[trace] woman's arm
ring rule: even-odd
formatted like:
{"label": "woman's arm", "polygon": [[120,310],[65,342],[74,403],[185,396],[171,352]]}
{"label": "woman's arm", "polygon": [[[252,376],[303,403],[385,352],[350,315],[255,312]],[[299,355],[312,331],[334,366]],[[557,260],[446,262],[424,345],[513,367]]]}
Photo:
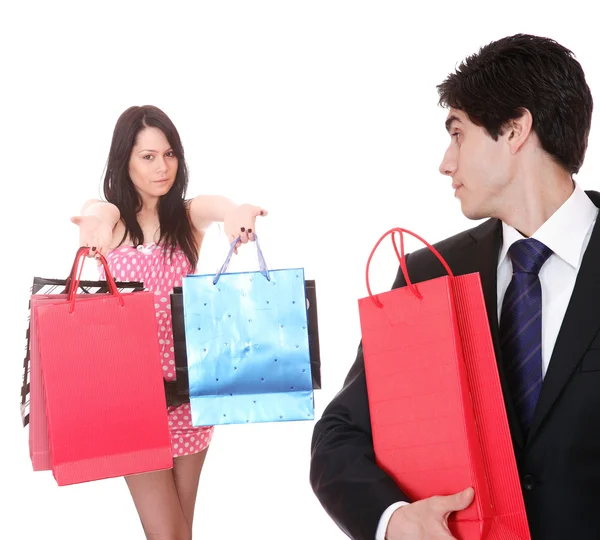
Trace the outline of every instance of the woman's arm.
{"label": "woman's arm", "polygon": [[240,244],[254,240],[255,222],[257,216],[265,216],[269,213],[261,207],[249,204],[238,205],[226,197],[218,195],[200,195],[191,199],[188,208],[191,223],[196,231],[203,232],[214,222],[222,222],[230,243],[240,236],[240,241],[236,246],[236,251]]}

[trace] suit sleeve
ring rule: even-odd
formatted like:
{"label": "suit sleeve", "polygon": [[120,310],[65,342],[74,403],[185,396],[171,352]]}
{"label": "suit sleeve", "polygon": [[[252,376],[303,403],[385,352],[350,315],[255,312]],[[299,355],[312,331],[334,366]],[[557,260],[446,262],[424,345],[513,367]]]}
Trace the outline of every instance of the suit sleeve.
{"label": "suit sleeve", "polygon": [[[347,376],[342,389],[329,404],[314,428],[311,449],[310,481],[312,488],[325,510],[338,526],[353,540],[374,540],[380,517],[390,505],[400,501],[410,501],[391,477],[376,465],[373,444],[362,348],[362,343],[358,349],[357,357]],[[405,281],[399,268],[393,288],[404,286]]]}

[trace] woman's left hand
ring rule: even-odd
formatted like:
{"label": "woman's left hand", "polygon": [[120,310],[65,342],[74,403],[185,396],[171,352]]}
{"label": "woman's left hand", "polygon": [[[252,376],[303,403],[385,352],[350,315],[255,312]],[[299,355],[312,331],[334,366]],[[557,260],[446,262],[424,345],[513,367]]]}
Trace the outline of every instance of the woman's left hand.
{"label": "woman's left hand", "polygon": [[267,211],[261,207],[249,204],[241,204],[228,212],[224,220],[224,228],[230,244],[239,236],[239,240],[236,244],[234,251],[237,255],[237,249],[243,243],[255,240],[254,233],[256,229],[255,221],[258,216],[264,216],[269,215]]}

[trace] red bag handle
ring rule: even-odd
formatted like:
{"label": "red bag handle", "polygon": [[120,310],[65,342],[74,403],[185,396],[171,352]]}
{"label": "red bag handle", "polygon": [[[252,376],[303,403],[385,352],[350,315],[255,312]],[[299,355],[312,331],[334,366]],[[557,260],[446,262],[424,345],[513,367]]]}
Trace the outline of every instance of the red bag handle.
{"label": "red bag handle", "polygon": [[65,295],[66,293],[70,299],[70,292],[72,288],[73,280],[74,276],[76,275],[76,271],[79,260],[79,253],[86,247],[82,246],[78,250],[73,263],[70,273],[65,282],[65,288],[63,292]]}
{"label": "red bag handle", "polygon": [[[384,306],[372,293],[369,280],[369,274],[370,264],[373,256],[380,243],[389,235],[391,235],[393,247],[398,258],[402,272],[408,287],[411,291],[418,299],[422,299],[422,296],[418,290],[417,286],[412,283],[408,274],[404,250],[404,242],[403,233],[407,233],[422,242],[440,261],[448,273],[451,279],[455,276],[444,259],[434,247],[421,237],[414,233],[404,228],[396,227],[386,232],[376,243],[369,256],[366,267],[366,283],[369,296],[376,306],[380,308]],[[401,252],[399,253],[394,236],[395,232],[400,234],[400,248]]]}
{"label": "red bag handle", "polygon": [[[73,312],[75,304],[76,292],[78,290],[84,263],[90,251],[90,247],[80,247],[77,252],[71,272],[67,282],[71,288],[68,292],[68,297],[70,304],[69,314]],[[100,253],[97,254],[104,268],[108,287],[111,294],[118,297],[120,305],[124,307],[124,301],[122,296],[119,292],[113,277],[112,276],[105,257]]]}

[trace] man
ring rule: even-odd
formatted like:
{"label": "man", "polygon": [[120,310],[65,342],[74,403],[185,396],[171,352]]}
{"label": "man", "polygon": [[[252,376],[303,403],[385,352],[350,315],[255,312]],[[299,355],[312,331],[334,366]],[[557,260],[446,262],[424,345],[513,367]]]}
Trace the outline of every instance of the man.
{"label": "man", "polygon": [[[441,104],[449,109],[446,125],[451,139],[439,171],[450,178],[464,215],[471,219],[491,218],[480,225],[435,245],[455,274],[480,273],[531,534],[534,540],[600,539],[600,223],[597,219],[600,193],[584,191],[572,180],[584,161],[594,104],[581,67],[569,50],[549,39],[527,35],[514,35],[489,44],[470,57],[438,87]],[[327,512],[347,535],[358,540],[418,540],[452,538],[445,521],[451,512],[466,508],[473,500],[473,490],[411,502],[391,478],[375,464],[362,352],[361,347],[340,393],[333,399],[316,425],[312,442],[311,485]],[[414,282],[430,280],[446,273],[430,251],[423,249],[407,256],[408,271]],[[400,270],[392,287],[406,286]]]}

